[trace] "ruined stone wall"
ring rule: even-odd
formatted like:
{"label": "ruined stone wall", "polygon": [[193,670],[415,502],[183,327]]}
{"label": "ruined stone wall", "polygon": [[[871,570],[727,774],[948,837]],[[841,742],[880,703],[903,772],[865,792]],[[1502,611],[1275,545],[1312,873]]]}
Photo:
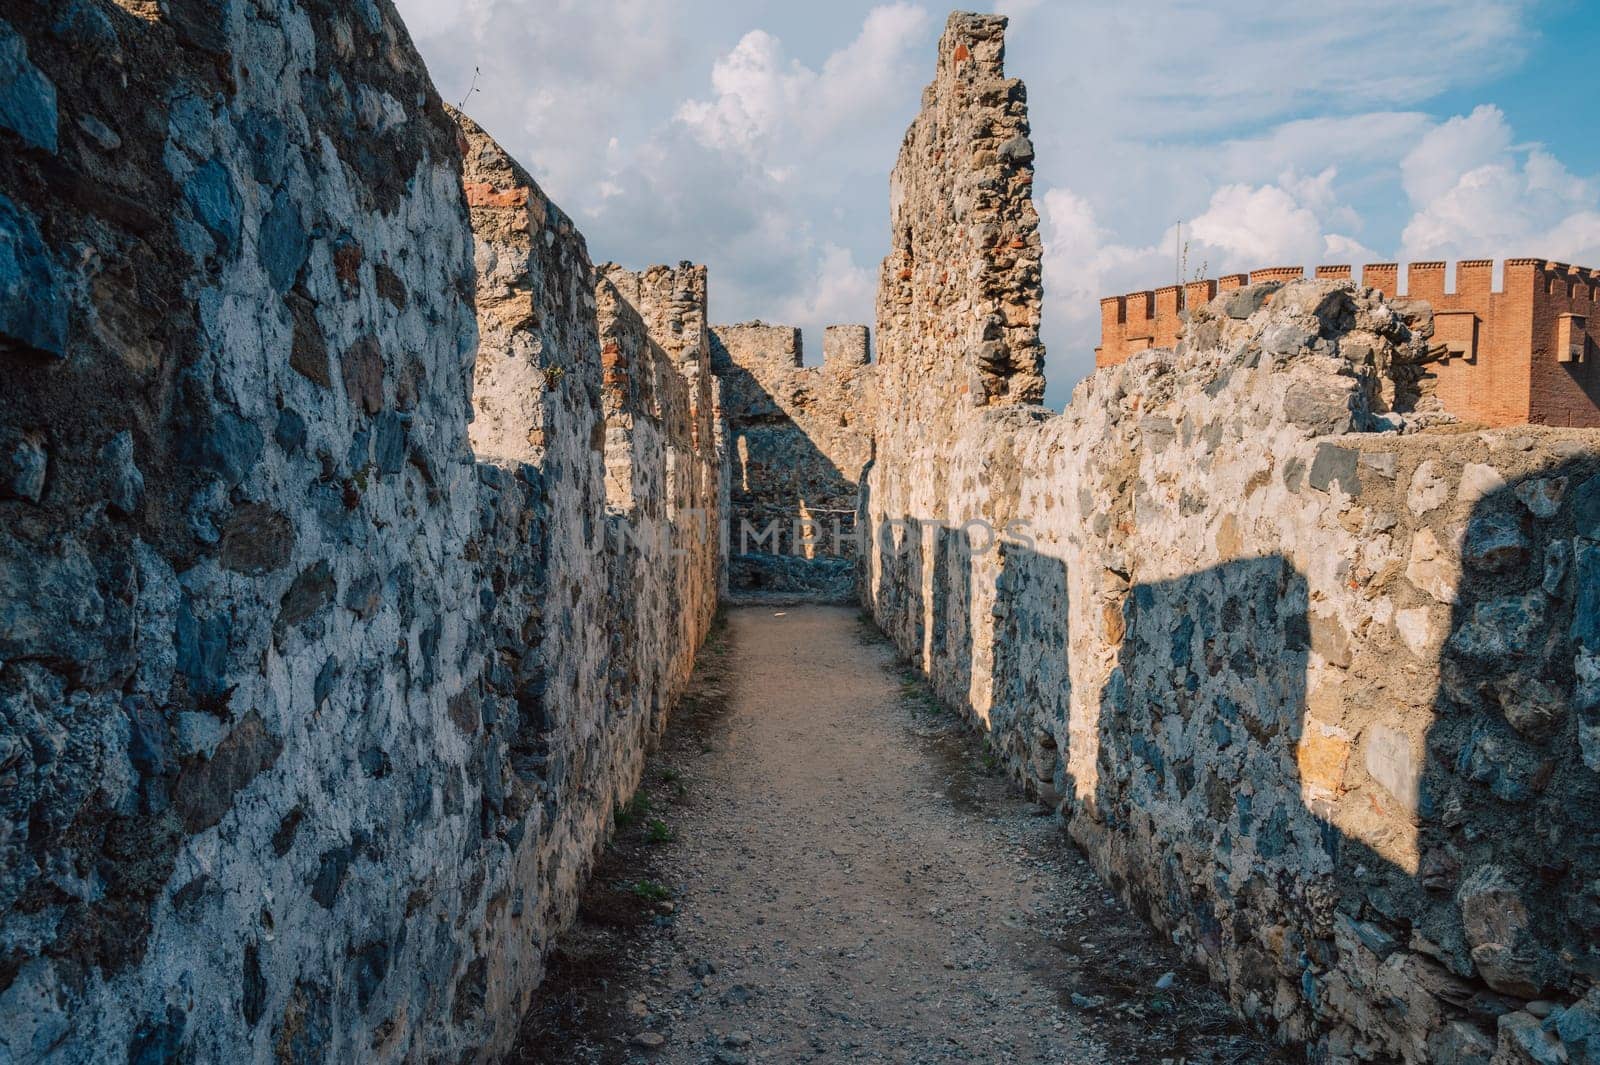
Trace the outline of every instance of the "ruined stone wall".
{"label": "ruined stone wall", "polygon": [[825,328],[823,365],[805,367],[799,329],[753,322],[712,328],[713,365],[723,386],[730,466],[728,578],[732,594],[778,594],[830,599],[853,599],[858,552],[856,519],[859,478],[871,455],[871,426],[876,413],[875,368],[870,364],[869,335],[866,326],[832,326]]}
{"label": "ruined stone wall", "polygon": [[[1600,788],[1600,433],[1536,428],[1461,433],[1394,402],[1426,348],[1427,319],[1343,280],[1271,283],[1234,289],[1195,313],[1176,351],[1143,353],[1084,382],[1062,415],[1027,407],[960,407],[961,347],[923,343],[894,300],[904,287],[886,275],[878,337],[886,376],[893,351],[946,360],[881,392],[878,450],[862,504],[875,539],[865,570],[865,603],[948,703],[972,715],[1017,780],[1064,815],[1070,830],[1114,890],[1203,963],[1240,1011],[1324,1061],[1490,1062],[1594,1061],[1600,1014],[1600,843],[1590,827]],[[950,142],[925,165],[960,169],[971,150]],[[938,204],[895,203],[896,217],[940,218]],[[931,173],[913,184],[937,196],[946,181]],[[899,423],[890,404],[930,413]],[[945,118],[942,130],[981,127]]]}
{"label": "ruined stone wall", "polygon": [[[470,123],[452,123],[388,4],[125,5],[80,1],[9,9],[0,31],[7,97],[0,114],[0,731],[0,1058],[19,1060],[489,1060],[507,1045],[615,806],[635,785],[644,744],[659,724],[657,674],[680,675],[709,615],[709,599],[639,621],[631,600],[609,594],[595,276],[574,225]],[[637,658],[612,669],[606,635],[621,623],[642,625]],[[681,576],[641,567],[642,600]]]}
{"label": "ruined stone wall", "polygon": [[[1116,890],[1204,964],[1244,1013],[1339,1060],[1487,1061],[1494,1042],[1544,1039],[1525,1003],[1545,998],[1565,1007],[1589,993],[1598,972],[1600,847],[1587,823],[1600,801],[1600,631],[1600,434],[1536,429],[1465,434],[1344,431],[1363,420],[1363,389],[1337,351],[1371,343],[1358,323],[1380,323],[1387,305],[1307,282],[1189,353],[1141,356],[1087,383],[1060,418],[975,418],[948,446],[947,492],[916,513],[881,516],[869,603],[906,651],[919,656],[942,698],[980,721],[1018,780],[1067,816],[1072,833]],[[1580,1009],[1570,1026],[1596,1023]]]}
{"label": "ruined stone wall", "polygon": [[[482,664],[475,683],[452,704],[452,721],[483,745],[481,779],[484,832],[505,842],[485,849],[486,905],[470,918],[488,942],[478,974],[491,1047],[508,1037],[541,976],[544,950],[569,920],[616,806],[633,794],[656,722],[619,695],[653,683],[652,663],[635,661],[618,670],[610,662],[610,632],[636,620],[632,605],[605,594],[613,553],[606,541],[601,358],[592,266],[581,233],[523,169],[469,118],[455,114],[464,142],[463,182],[474,234],[479,345],[474,366],[473,419],[469,429],[479,488],[479,529],[464,551],[478,570]],[[660,594],[660,577],[640,583],[642,595]],[[654,632],[665,646],[676,630]]]}
{"label": "ruined stone wall", "polygon": [[648,724],[657,733],[665,724],[667,711],[687,684],[696,652],[708,629],[716,608],[721,550],[718,534],[722,511],[719,391],[710,369],[709,333],[705,326],[706,278],[704,267],[687,265],[634,272],[611,265],[601,267],[596,292],[605,376],[604,425],[608,492],[608,596],[615,602],[628,602],[631,609],[611,626],[610,669],[635,678],[612,689],[613,711]]}
{"label": "ruined stone wall", "polygon": [[[1029,139],[1025,86],[1003,74],[1005,17],[955,13],[938,43],[936,78],[923,92],[921,112],[908,130],[890,181],[891,249],[882,266],[878,296],[878,411],[874,428],[876,454],[861,504],[874,529],[885,515],[929,514],[929,503],[943,495],[948,443],[974,410],[1025,410],[1043,398],[1042,348],[1038,341],[1041,244],[1031,197],[1033,148]],[[893,631],[903,644],[922,646],[926,633]]]}

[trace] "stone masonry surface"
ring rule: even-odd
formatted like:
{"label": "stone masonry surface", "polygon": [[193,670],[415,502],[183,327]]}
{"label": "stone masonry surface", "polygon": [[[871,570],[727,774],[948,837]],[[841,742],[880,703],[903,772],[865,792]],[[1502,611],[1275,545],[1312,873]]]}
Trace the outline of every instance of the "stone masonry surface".
{"label": "stone masonry surface", "polygon": [[732,594],[771,594],[841,600],[853,599],[857,561],[856,518],[859,477],[871,454],[871,418],[876,409],[875,370],[870,363],[869,332],[866,326],[829,326],[825,332],[823,365],[803,367],[800,330],[753,322],[712,328],[713,365],[722,385],[730,467],[728,584]]}
{"label": "stone masonry surface", "polygon": [[725,461],[720,430],[720,387],[710,373],[709,335],[706,326],[706,270],[686,262],[675,268],[657,266],[636,274],[613,265],[601,266],[596,289],[604,369],[604,434],[607,475],[608,599],[618,607],[611,619],[610,669],[621,682],[613,684],[613,712],[648,723],[656,734],[665,724],[665,714],[687,683],[697,649],[708,630],[717,605],[721,549],[717,533],[721,519]]}
{"label": "stone masonry surface", "polygon": [[[1243,285],[1194,310],[1176,350],[1141,353],[1083,383],[1062,415],[1026,405],[975,405],[965,326],[994,278],[994,244],[969,240],[961,191],[972,161],[994,157],[992,132],[1024,121],[999,65],[1001,19],[954,15],[940,44],[939,69],[892,180],[895,239],[880,295],[880,409],[862,509],[873,537],[863,590],[865,604],[948,702],[979,722],[1017,780],[1059,810],[1105,880],[1208,969],[1240,1011],[1321,1062],[1599,1062],[1600,1050],[1600,684],[1600,433],[1531,427],[1467,432],[1415,403],[1433,313],[1336,278]],[[997,217],[1029,218],[1028,186],[994,171]],[[1021,275],[1008,299],[1022,307],[1037,302],[1037,276]],[[902,271],[904,246],[938,269]]]}
{"label": "stone masonry surface", "polygon": [[[617,803],[626,799],[709,620],[718,579],[717,544],[690,533],[724,478],[703,338],[692,355],[653,294],[633,293],[609,312],[634,344],[672,353],[649,394],[604,392],[596,275],[573,223],[470,120],[452,121],[387,2],[68,3],[6,5],[0,50],[0,658],[0,1058],[7,1061],[492,1060],[509,1042]],[[611,419],[633,421],[633,500],[620,511],[605,501]],[[704,278],[672,311],[704,310]]]}
{"label": "stone masonry surface", "polygon": [[[1384,293],[1402,308],[1427,308],[1432,317],[1429,356],[1418,375],[1420,385],[1440,406],[1465,421],[1491,427],[1533,423],[1573,427],[1600,427],[1600,276],[1595,270],[1539,259],[1506,260],[1501,290],[1493,290],[1494,263],[1489,259],[1457,262],[1455,290],[1446,292],[1446,262],[1415,262],[1406,267],[1407,289],[1401,300],[1398,264],[1369,264],[1362,269],[1362,285]],[[1188,309],[1202,306],[1220,294],[1249,284],[1300,279],[1302,268],[1267,269],[1102,299],[1102,345],[1096,349],[1096,366],[1116,365],[1139,351],[1175,346],[1181,334]],[[1349,279],[1353,270],[1346,266],[1316,266],[1318,279]]]}

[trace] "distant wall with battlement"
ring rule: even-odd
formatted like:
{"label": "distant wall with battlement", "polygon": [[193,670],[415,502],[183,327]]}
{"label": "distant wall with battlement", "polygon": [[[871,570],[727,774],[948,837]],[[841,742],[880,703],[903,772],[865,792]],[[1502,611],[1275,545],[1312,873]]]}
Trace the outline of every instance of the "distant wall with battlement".
{"label": "distant wall with battlement", "polygon": [[755,322],[712,327],[712,364],[724,391],[724,419],[730,463],[727,575],[732,595],[775,594],[846,600],[853,595],[857,486],[863,468],[871,457],[871,426],[867,415],[874,409],[876,373],[870,362],[869,329],[863,325],[833,325],[824,330],[822,366],[803,365],[803,340],[799,328]]}
{"label": "distant wall with battlement", "polygon": [[[1600,322],[1596,316],[1600,271],[1542,259],[1522,258],[1505,260],[1501,288],[1494,289],[1494,260],[1464,260],[1457,263],[1455,290],[1446,291],[1446,262],[1415,262],[1406,267],[1406,291],[1401,292],[1399,264],[1370,264],[1362,267],[1361,284],[1396,299],[1426,300],[1434,311],[1433,359],[1428,368],[1431,390],[1446,410],[1467,422],[1498,426],[1530,423],[1578,427],[1600,427]],[[1305,274],[1301,267],[1276,267],[1102,299],[1102,345],[1096,349],[1096,367],[1116,366],[1138,351],[1176,345],[1188,310],[1242,285],[1297,280]],[[1315,268],[1318,279],[1350,279],[1351,266],[1333,265]]]}

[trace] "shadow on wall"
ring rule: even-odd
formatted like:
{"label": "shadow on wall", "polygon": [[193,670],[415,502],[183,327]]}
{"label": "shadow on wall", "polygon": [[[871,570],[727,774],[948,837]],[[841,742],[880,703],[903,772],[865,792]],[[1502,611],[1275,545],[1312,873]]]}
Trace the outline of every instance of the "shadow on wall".
{"label": "shadow on wall", "polygon": [[[941,699],[970,710],[973,675],[991,652],[989,727],[1015,777],[1043,801],[1060,802],[1073,834],[1117,893],[1205,965],[1237,1007],[1320,1059],[1488,1062],[1499,1037],[1531,1048],[1599,1021],[1587,1010],[1561,1011],[1600,978],[1600,772],[1600,481],[1600,459],[1560,463],[1487,494],[1472,508],[1449,626],[1426,645],[1432,661],[1377,663],[1378,684],[1345,679],[1353,639],[1312,617],[1307,579],[1283,556],[1243,558],[1167,581],[1135,584],[1103,624],[1117,655],[1090,724],[1071,730],[1066,567],[1017,542],[1000,546],[995,581],[993,649],[974,646],[973,545],[964,531],[887,521],[879,542],[878,616],[921,646]],[[1437,680],[1425,735],[1413,734],[1425,708],[1397,701],[1380,676],[1437,665]],[[934,573],[925,584],[920,552],[906,547],[930,534]],[[1522,1008],[1536,998],[1558,1004],[1545,1020]],[[1069,759],[1068,735],[1099,747]],[[1324,699],[1342,699],[1343,715],[1318,713]],[[1073,780],[1069,765],[1094,778]]]}
{"label": "shadow on wall", "polygon": [[[832,601],[851,601],[854,596],[857,550],[857,486],[864,471],[840,469],[749,369],[735,361],[714,330],[711,335],[712,364],[723,387],[731,471],[728,504],[728,583],[730,594],[789,594]],[[808,518],[815,523],[809,537],[795,523]]]}
{"label": "shadow on wall", "polygon": [[[884,570],[876,589],[875,616],[886,630],[904,635],[942,701],[974,714],[975,690],[987,699],[985,729],[1027,793],[1052,804],[1068,792],[1065,765],[1057,738],[1067,731],[1071,685],[1066,680],[1067,607],[1069,596],[1066,566],[1060,560],[1034,550],[1026,538],[996,531],[986,523],[960,527],[906,517],[884,524],[873,547]],[[995,594],[992,603],[973,603],[975,560],[992,558]],[[985,612],[995,621],[992,643],[976,641],[974,617]],[[1025,602],[1054,604],[1049,613],[1030,611],[1020,606]],[[863,513],[867,513],[869,496],[863,487]],[[933,562],[925,570],[924,549]]]}

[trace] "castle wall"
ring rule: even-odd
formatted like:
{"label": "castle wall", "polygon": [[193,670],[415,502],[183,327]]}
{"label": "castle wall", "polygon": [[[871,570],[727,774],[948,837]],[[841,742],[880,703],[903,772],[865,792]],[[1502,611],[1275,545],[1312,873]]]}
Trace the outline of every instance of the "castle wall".
{"label": "castle wall", "polygon": [[[1458,264],[1456,292],[1446,292],[1444,262],[1413,263],[1406,267],[1406,299],[1426,300],[1434,312],[1434,345],[1447,345],[1449,355],[1429,368],[1438,382],[1437,394],[1446,409],[1469,421],[1494,426],[1529,422],[1532,378],[1535,265],[1531,260],[1509,260],[1504,267],[1505,286],[1499,293],[1491,290],[1492,262],[1477,260]],[[1398,298],[1398,287],[1379,287]]]}
{"label": "castle wall", "polygon": [[[607,549],[601,362],[594,273],[573,223],[470,122],[452,122],[388,4],[169,5],[136,16],[120,5],[85,1],[7,12],[5,62],[27,65],[0,137],[0,322],[0,941],[0,1057],[9,1060],[490,1060],[506,1047],[584,877],[708,620],[717,552],[691,552],[677,575],[651,557],[633,567],[638,596],[610,594],[618,553]],[[699,416],[649,412],[667,424],[637,452],[640,469],[661,469],[639,506],[665,511],[667,486],[719,482],[710,403]],[[613,669],[608,639],[632,630],[636,652]]]}
{"label": "castle wall", "polygon": [[1600,272],[1543,261],[1536,267],[1534,289],[1532,382],[1529,420],[1537,424],[1600,427]]}
{"label": "castle wall", "polygon": [[[1041,299],[1039,219],[1031,201],[1033,169],[1024,85],[1004,75],[1004,17],[953,13],[939,42],[936,79],[924,90],[922,110],[907,132],[890,182],[891,250],[882,265],[877,299],[878,405],[874,431],[875,458],[860,505],[869,529],[876,529],[885,515],[929,514],[929,503],[944,494],[949,442],[974,410],[1029,411],[1043,396],[1042,349],[1036,334]],[[923,634],[894,630],[894,616],[879,616],[903,644],[919,645]]]}
{"label": "castle wall", "polygon": [[[1136,356],[1085,381],[1060,416],[1038,408],[960,406],[961,347],[922,340],[927,322],[902,317],[890,273],[880,319],[881,376],[892,376],[891,355],[921,345],[932,365],[880,392],[880,439],[862,503],[872,536],[864,603],[949,704],[969,714],[1022,786],[1057,808],[1108,884],[1207,969],[1241,1012],[1324,1061],[1510,1062],[1561,1051],[1580,1061],[1600,1015],[1598,843],[1587,823],[1600,804],[1600,433],[1527,427],[1461,434],[1394,411],[1389,401],[1428,353],[1430,316],[1336,278],[1243,285],[1193,310],[1177,351]],[[894,217],[940,219],[947,209],[920,197],[950,196],[996,104],[977,97],[964,120],[941,112],[934,151],[902,158],[895,179]],[[947,226],[914,229],[957,279],[983,270]],[[960,75],[946,63],[964,23],[958,15],[941,45],[940,73],[907,143],[913,145]],[[944,406],[953,416],[900,424],[890,406],[923,412]]]}
{"label": "castle wall", "polygon": [[723,388],[729,459],[728,581],[731,594],[772,594],[841,599],[853,598],[858,548],[856,517],[859,478],[871,455],[871,419],[876,414],[875,369],[870,362],[869,338],[866,326],[829,326],[824,332],[824,361],[820,367],[805,367],[799,329],[754,323],[713,327],[712,351],[715,369]]}
{"label": "castle wall", "polygon": [[[1507,259],[1502,288],[1494,291],[1492,260],[1465,260],[1456,264],[1456,288],[1446,292],[1446,262],[1409,263],[1403,295],[1398,264],[1369,264],[1363,268],[1362,283],[1396,299],[1426,302],[1433,316],[1435,358],[1422,370],[1422,386],[1445,410],[1472,424],[1493,427],[1532,423],[1572,427],[1600,427],[1600,325],[1593,314],[1600,283],[1593,271],[1537,259]],[[1302,277],[1301,268],[1275,268],[1183,286],[1181,304],[1178,286],[1102,299],[1102,345],[1096,349],[1096,367],[1115,366],[1140,351],[1176,346],[1184,326],[1184,309],[1202,306],[1218,293],[1245,283],[1284,282]],[[1350,278],[1350,266],[1318,266],[1315,277],[1326,279]]]}
{"label": "castle wall", "polygon": [[596,299],[605,374],[603,396],[607,480],[608,598],[614,603],[632,603],[625,616],[612,620],[609,656],[613,678],[613,714],[660,732],[669,710],[688,683],[695,656],[715,614],[719,582],[723,455],[715,426],[720,417],[718,388],[710,369],[710,331],[705,327],[706,273],[704,266],[654,267],[636,273],[608,263],[599,270]]}
{"label": "castle wall", "polygon": [[600,365],[587,250],[571,219],[545,197],[532,178],[469,118],[454,114],[464,144],[462,175],[474,240],[478,345],[473,364],[472,421],[467,429],[479,498],[477,527],[461,551],[476,582],[457,594],[477,596],[471,676],[450,705],[451,720],[481,759],[479,803],[487,845],[468,855],[468,877],[484,877],[486,902],[471,918],[484,947],[467,963],[476,1015],[463,1008],[459,1017],[490,1050],[504,1045],[540,978],[545,947],[573,916],[577,893],[608,830],[612,807],[632,793],[639,777],[639,717],[604,717],[595,711],[619,680],[607,667],[607,631],[617,622],[614,606],[578,589],[603,587],[608,553],[596,523],[605,499],[600,456],[596,450]]}

